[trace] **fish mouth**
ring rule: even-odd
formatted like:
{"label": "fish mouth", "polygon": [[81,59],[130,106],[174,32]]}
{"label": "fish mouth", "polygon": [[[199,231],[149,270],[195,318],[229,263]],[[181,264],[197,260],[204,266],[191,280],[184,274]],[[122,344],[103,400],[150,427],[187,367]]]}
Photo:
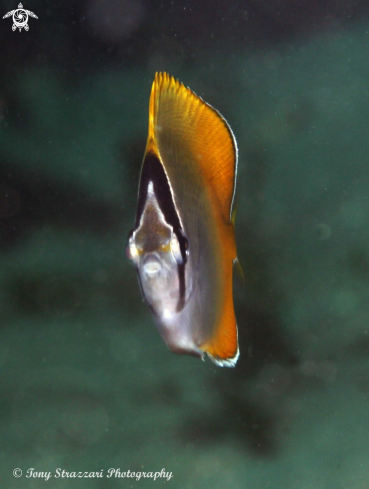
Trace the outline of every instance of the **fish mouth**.
{"label": "fish mouth", "polygon": [[151,253],[149,253],[144,257],[142,266],[145,273],[150,276],[154,276],[162,269],[162,265],[161,261],[155,254]]}

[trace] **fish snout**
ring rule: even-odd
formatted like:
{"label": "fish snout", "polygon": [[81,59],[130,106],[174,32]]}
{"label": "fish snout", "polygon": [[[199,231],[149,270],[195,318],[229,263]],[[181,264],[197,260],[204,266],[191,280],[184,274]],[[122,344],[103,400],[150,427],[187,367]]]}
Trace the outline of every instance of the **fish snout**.
{"label": "fish snout", "polygon": [[153,253],[150,253],[143,257],[142,268],[144,273],[149,277],[155,277],[162,270],[163,266],[161,261],[160,258]]}

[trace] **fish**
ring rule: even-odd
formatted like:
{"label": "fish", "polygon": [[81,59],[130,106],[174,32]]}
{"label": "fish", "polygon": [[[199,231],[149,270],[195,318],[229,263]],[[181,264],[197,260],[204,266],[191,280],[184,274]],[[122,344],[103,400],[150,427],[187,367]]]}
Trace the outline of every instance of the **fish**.
{"label": "fish", "polygon": [[235,137],[228,123],[219,112],[188,88],[164,71],[155,75],[150,95],[148,137],[140,175],[136,215],[134,227],[129,236],[126,253],[136,268],[143,297],[150,309],[159,332],[167,346],[173,353],[190,355],[204,359],[205,354],[218,366],[234,367],[239,356],[238,335],[233,299],[233,266],[237,259],[234,221],[232,212],[235,194],[238,159],[238,151]]}

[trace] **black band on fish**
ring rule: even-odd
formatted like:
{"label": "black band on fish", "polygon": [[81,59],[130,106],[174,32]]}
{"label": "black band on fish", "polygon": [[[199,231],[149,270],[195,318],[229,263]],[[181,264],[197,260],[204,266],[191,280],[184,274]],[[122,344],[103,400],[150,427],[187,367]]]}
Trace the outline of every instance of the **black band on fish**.
{"label": "black band on fish", "polygon": [[177,237],[182,257],[182,264],[187,263],[188,245],[188,241],[183,232],[168,180],[162,165],[159,159],[155,154],[147,153],[144,159],[140,179],[140,184],[138,196],[138,202],[135,225],[135,230],[139,227],[142,214],[145,207],[147,197],[149,182],[153,183],[154,192],[160,208],[168,225],[172,227]]}
{"label": "black band on fish", "polygon": [[185,266],[183,263],[182,265],[178,265],[179,289],[179,299],[177,305],[176,311],[179,312],[182,310],[185,304],[186,285],[185,280]]}

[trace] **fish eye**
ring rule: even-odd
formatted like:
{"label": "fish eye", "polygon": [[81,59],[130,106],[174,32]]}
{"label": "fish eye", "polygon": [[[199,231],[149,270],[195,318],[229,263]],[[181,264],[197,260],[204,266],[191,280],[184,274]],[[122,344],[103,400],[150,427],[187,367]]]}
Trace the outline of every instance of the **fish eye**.
{"label": "fish eye", "polygon": [[175,233],[173,233],[171,239],[170,244],[170,248],[174,258],[179,266],[183,264],[183,259],[178,239]]}
{"label": "fish eye", "polygon": [[142,248],[136,245],[133,238],[132,234],[129,239],[128,243],[126,247],[126,254],[128,258],[136,263],[140,254],[142,254]]}
{"label": "fish eye", "polygon": [[183,234],[182,237],[182,245],[181,250],[185,257],[185,261],[187,261],[187,258],[189,254],[189,245],[188,240]]}
{"label": "fish eye", "polygon": [[187,238],[181,229],[172,234],[171,243],[171,250],[174,257],[178,265],[185,265],[189,254],[189,243]]}

